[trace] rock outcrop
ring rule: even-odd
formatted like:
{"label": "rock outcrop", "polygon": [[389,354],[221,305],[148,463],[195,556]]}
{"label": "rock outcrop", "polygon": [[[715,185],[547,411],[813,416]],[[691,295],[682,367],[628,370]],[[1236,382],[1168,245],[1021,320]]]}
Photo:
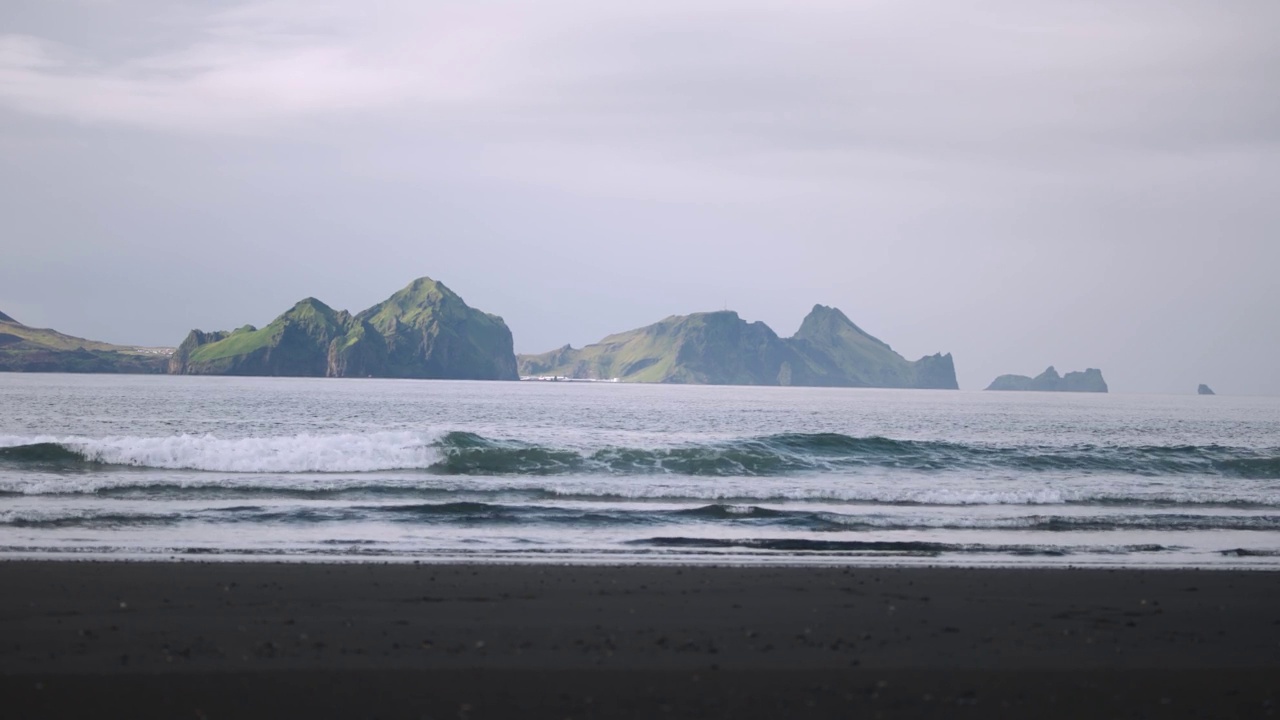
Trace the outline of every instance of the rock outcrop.
{"label": "rock outcrop", "polygon": [[912,363],[855,325],[839,310],[817,304],[809,314],[793,338],[781,338],[763,322],[747,322],[730,310],[669,317],[652,325],[606,337],[598,343],[579,349],[566,346],[538,355],[522,355],[519,359],[521,376],[543,376],[662,383],[870,387],[957,389],[954,364],[950,355],[933,355]]}
{"label": "rock outcrop", "polygon": [[1206,384],[1201,384],[1198,386],[1197,393],[1199,395],[1215,395],[1216,393]]}
{"label": "rock outcrop", "polygon": [[29,327],[0,311],[0,371],[31,372],[112,373],[164,373],[169,349],[120,346],[66,335],[51,329]]}
{"label": "rock outcrop", "polygon": [[502,319],[467,306],[465,302],[444,284],[422,277],[382,302],[356,315],[334,309],[314,298],[304,299],[260,330],[248,325],[232,332],[205,333],[194,329],[174,354],[169,366],[170,373],[183,374],[515,380],[517,376],[511,333]]}
{"label": "rock outcrop", "polygon": [[1019,375],[1000,375],[985,389],[993,391],[1030,391],[1053,392],[1086,392],[1107,393],[1109,389],[1100,370],[1091,368],[1081,372],[1070,372],[1061,377],[1054,367],[1050,366],[1047,370],[1035,378]]}

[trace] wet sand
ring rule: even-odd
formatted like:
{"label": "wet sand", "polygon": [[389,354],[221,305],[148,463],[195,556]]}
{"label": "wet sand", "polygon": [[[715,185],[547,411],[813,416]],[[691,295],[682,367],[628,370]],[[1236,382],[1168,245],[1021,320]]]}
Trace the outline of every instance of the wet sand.
{"label": "wet sand", "polygon": [[877,568],[728,568],[36,562],[0,562],[0,689],[5,717],[243,718],[248,717],[735,717],[1268,717],[1280,712],[1280,572]]}

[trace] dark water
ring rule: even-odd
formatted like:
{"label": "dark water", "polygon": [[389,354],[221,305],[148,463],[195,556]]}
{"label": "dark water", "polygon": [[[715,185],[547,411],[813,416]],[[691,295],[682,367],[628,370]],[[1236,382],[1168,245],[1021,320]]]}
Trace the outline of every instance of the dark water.
{"label": "dark water", "polygon": [[1280,399],[631,385],[28,375],[0,374],[0,552],[10,556],[241,557],[617,562],[773,562],[1199,566],[1280,566]]}

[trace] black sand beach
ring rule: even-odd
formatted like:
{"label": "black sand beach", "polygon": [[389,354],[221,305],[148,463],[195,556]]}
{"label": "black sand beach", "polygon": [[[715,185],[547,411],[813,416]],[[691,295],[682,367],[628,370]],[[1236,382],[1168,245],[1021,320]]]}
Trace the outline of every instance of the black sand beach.
{"label": "black sand beach", "polygon": [[522,717],[1268,717],[1280,707],[1280,574],[1267,572],[1119,570],[608,567],[26,562],[0,562],[0,692],[4,717],[420,717],[443,718]]}

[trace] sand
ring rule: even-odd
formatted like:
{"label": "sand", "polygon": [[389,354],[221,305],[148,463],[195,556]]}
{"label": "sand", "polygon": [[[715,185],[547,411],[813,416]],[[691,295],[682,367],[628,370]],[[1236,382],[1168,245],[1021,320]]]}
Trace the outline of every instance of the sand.
{"label": "sand", "polygon": [[1280,572],[1159,570],[605,567],[223,563],[9,562],[0,562],[0,713],[9,717],[245,718],[250,717],[639,717],[1267,717],[1280,710]]}

